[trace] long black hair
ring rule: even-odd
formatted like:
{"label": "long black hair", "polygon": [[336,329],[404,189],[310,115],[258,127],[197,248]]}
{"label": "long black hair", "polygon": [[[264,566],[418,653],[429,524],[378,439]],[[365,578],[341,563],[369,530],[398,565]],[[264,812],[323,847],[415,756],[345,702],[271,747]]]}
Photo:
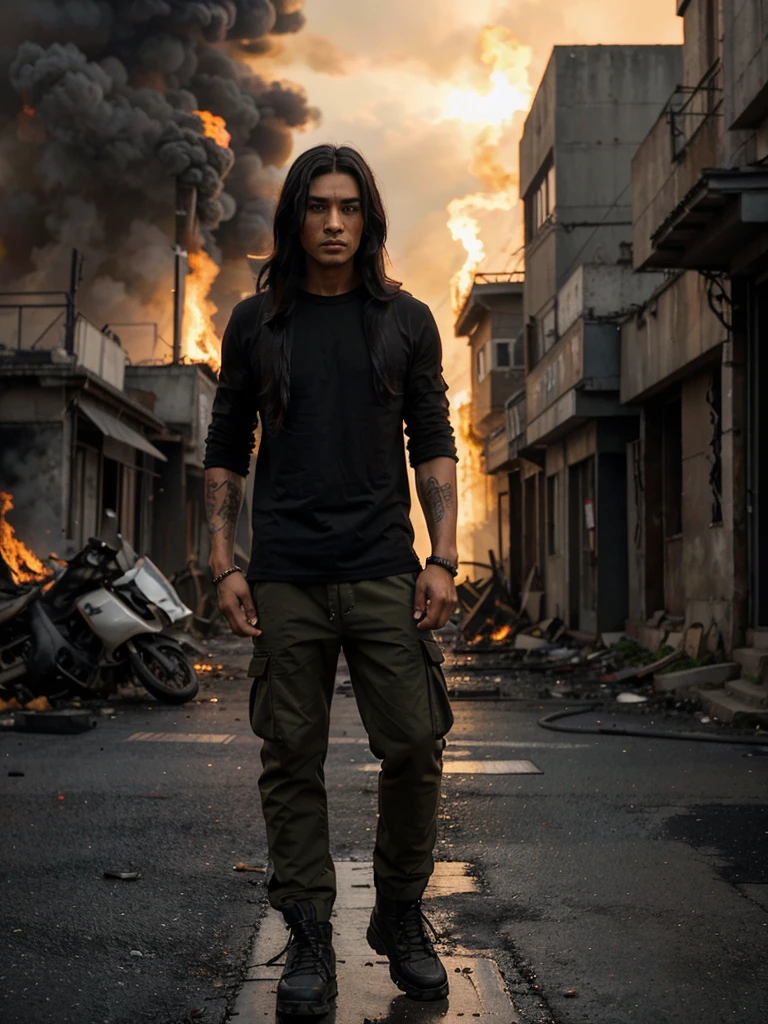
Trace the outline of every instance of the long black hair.
{"label": "long black hair", "polygon": [[300,155],[290,168],[281,191],[274,217],[273,251],[258,274],[257,290],[271,292],[271,302],[267,301],[262,362],[262,393],[265,425],[270,432],[276,432],[282,424],[290,398],[291,340],[291,319],[305,271],[305,254],[300,237],[306,213],[310,184],[318,176],[331,173],[343,173],[354,177],[360,190],[363,230],[360,245],[354,257],[356,270],[366,294],[364,319],[365,335],[373,367],[376,393],[379,401],[386,402],[398,393],[390,377],[383,326],[388,305],[400,290],[400,285],[386,275],[387,216],[374,174],[362,155],[352,147],[325,144],[314,147]]}

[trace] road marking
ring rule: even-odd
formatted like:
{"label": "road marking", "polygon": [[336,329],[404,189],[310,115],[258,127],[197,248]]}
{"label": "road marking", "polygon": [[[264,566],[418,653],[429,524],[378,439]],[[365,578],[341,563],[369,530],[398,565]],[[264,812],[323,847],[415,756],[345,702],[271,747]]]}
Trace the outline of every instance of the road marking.
{"label": "road marking", "polygon": [[126,742],[136,741],[165,742],[199,743],[206,743],[229,744],[237,738],[234,734],[175,733],[164,732],[144,732],[133,734],[127,738]]}
{"label": "road marking", "polygon": [[[528,760],[498,760],[470,761],[458,760],[446,762],[443,767],[443,773],[448,774],[542,774],[544,772]],[[380,770],[380,763],[360,765],[361,770],[371,772]]]}
{"label": "road marking", "polygon": [[[497,748],[510,749],[535,749],[558,750],[587,749],[591,747],[593,743],[583,743],[532,741],[486,740],[478,740],[464,739],[448,734],[448,752],[454,744],[459,747],[479,747],[489,749]],[[359,745],[368,746],[369,742],[368,738],[364,737],[330,736],[329,743],[333,745]]]}

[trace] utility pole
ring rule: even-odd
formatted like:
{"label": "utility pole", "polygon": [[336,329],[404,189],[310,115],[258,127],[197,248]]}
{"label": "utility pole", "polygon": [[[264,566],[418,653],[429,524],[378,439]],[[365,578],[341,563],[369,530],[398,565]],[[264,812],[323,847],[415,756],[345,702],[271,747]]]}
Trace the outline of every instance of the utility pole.
{"label": "utility pole", "polygon": [[75,342],[75,333],[77,318],[77,296],[79,285],[82,279],[83,256],[74,247],[71,254],[70,277],[69,289],[66,296],[65,345],[65,350],[69,355],[74,354]]}
{"label": "utility pole", "polygon": [[188,254],[193,245],[197,194],[196,187],[181,184],[177,179],[176,186],[175,232],[174,259],[174,307],[173,330],[172,363],[180,363],[182,355],[183,318],[184,314],[186,277],[188,272]]}

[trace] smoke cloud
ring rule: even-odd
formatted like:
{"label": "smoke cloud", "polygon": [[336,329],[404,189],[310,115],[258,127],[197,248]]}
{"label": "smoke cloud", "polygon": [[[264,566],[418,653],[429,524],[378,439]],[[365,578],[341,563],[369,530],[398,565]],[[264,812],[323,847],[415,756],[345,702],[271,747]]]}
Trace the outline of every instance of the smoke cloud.
{"label": "smoke cloud", "polygon": [[[4,36],[0,54],[0,288],[64,288],[69,249],[76,245],[85,255],[81,307],[94,321],[160,319],[161,331],[169,329],[175,181],[197,187],[200,247],[223,266],[217,294],[238,298],[244,276],[235,262],[269,247],[271,215],[283,165],[291,154],[294,132],[316,122],[319,116],[300,87],[259,75],[258,58],[238,59],[239,49],[269,48],[275,35],[297,32],[304,23],[303,0],[24,0],[0,0]],[[207,137],[198,110],[223,118],[232,141]]]}

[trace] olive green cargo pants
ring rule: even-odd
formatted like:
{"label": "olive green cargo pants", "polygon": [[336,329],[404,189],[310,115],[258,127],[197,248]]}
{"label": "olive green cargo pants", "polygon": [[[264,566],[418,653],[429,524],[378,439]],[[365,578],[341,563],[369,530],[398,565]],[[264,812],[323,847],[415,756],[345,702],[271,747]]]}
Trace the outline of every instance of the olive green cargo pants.
{"label": "olive green cargo pants", "polygon": [[329,719],[338,655],[343,648],[359,709],[374,755],[382,760],[379,782],[379,816],[374,858],[376,885],[388,897],[408,900],[420,897],[432,872],[444,741],[453,719],[441,666],[443,655],[429,632],[418,631],[412,614],[416,573],[342,584],[297,585],[283,582],[256,582],[253,595],[262,635],[254,640],[250,710],[252,728],[264,741],[261,752],[263,770],[259,782],[273,872],[268,883],[270,902],[276,908],[299,899],[312,899],[322,920],[329,920],[335,896],[335,872],[330,853],[324,766],[328,745]]}

